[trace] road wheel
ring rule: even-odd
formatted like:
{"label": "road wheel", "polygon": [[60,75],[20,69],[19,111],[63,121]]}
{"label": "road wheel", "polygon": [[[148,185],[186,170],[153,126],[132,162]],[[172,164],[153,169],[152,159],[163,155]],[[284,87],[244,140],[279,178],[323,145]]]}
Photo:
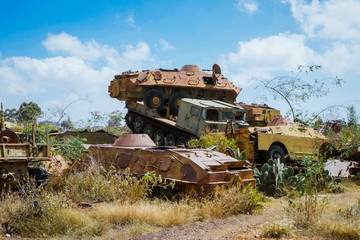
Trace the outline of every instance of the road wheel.
{"label": "road wheel", "polygon": [[177,139],[176,144],[178,146],[185,146],[187,142],[187,139],[183,136],[181,136]]}
{"label": "road wheel", "polygon": [[164,145],[164,138],[165,136],[163,131],[161,130],[157,130],[154,132],[154,136],[153,138],[155,143],[159,146]]}
{"label": "road wheel", "polygon": [[145,95],[144,102],[146,106],[153,109],[160,110],[164,105],[164,97],[162,92],[156,89],[150,89]]}
{"label": "road wheel", "polygon": [[273,144],[269,149],[267,152],[266,156],[266,160],[270,159],[274,159],[280,158],[280,162],[282,163],[286,163],[285,157],[285,153],[284,149],[280,146],[276,144]]}
{"label": "road wheel", "polygon": [[144,123],[142,118],[141,117],[137,117],[137,119],[136,117],[133,123],[134,132],[137,133],[141,133],[143,129]]}
{"label": "road wheel", "polygon": [[176,144],[176,139],[174,135],[170,134],[169,133],[166,137],[168,147],[169,146],[175,146]]}
{"label": "road wheel", "polygon": [[126,125],[130,128],[132,132],[134,132],[133,123],[134,116],[131,114],[127,113],[125,117],[125,121]]}
{"label": "road wheel", "polygon": [[154,132],[153,128],[151,124],[145,124],[144,128],[143,129],[143,133],[147,134],[151,139],[152,137]]}
{"label": "road wheel", "polygon": [[180,92],[175,92],[170,96],[169,101],[170,114],[176,116],[177,116],[179,108],[181,98],[182,98],[186,97],[184,93]]}

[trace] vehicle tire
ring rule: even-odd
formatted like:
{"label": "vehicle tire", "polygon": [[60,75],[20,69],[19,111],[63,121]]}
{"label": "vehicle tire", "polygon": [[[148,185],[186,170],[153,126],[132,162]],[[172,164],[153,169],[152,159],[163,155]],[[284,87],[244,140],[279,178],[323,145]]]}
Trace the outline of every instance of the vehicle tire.
{"label": "vehicle tire", "polygon": [[143,133],[146,134],[151,138],[152,138],[154,132],[153,128],[151,124],[145,124],[144,128],[143,129]]}
{"label": "vehicle tire", "polygon": [[163,131],[159,129],[160,130],[156,130],[154,133],[153,139],[155,143],[155,144],[159,146],[164,145],[164,138],[165,136]]}
{"label": "vehicle tire", "polygon": [[136,119],[135,117],[133,124],[133,128],[135,133],[142,133],[143,128],[144,124],[143,119],[141,117],[137,117]]}
{"label": "vehicle tire", "polygon": [[176,144],[176,137],[174,135],[170,134],[169,133],[166,137],[167,146],[175,146]]}
{"label": "vehicle tire", "polygon": [[177,116],[179,108],[180,100],[182,98],[186,97],[186,95],[184,93],[180,92],[175,92],[170,96],[169,100],[169,104],[170,114],[176,116]]}
{"label": "vehicle tire", "polygon": [[274,159],[280,158],[280,162],[282,163],[286,163],[285,157],[285,153],[284,149],[280,146],[276,144],[273,144],[269,149],[267,152],[266,157],[266,162],[270,159]]}
{"label": "vehicle tire", "polygon": [[177,139],[176,144],[178,146],[185,146],[187,142],[187,141],[186,137],[182,136],[181,136]]}
{"label": "vehicle tire", "polygon": [[162,92],[156,89],[150,89],[145,95],[144,102],[147,107],[158,110],[162,109],[162,108],[164,105],[164,97]]}

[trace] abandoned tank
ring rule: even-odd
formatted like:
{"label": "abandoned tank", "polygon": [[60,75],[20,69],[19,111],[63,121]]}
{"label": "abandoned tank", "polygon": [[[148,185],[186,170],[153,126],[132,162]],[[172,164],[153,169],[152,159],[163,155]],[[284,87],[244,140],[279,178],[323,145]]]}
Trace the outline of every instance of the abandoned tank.
{"label": "abandoned tank", "polygon": [[253,170],[246,167],[248,161],[240,161],[222,153],[206,149],[190,149],[170,147],[159,147],[149,138],[147,134],[124,134],[117,139],[114,144],[94,145],[90,146],[82,159],[85,164],[92,163],[107,169],[111,166],[121,169],[129,168],[132,174],[138,176],[143,176],[149,171],[154,171],[156,175],[160,175],[166,181],[175,181],[175,187],[180,190],[194,190],[211,191],[215,186],[229,184],[233,179],[240,181],[244,185],[251,185],[255,187],[255,180],[253,177]]}
{"label": "abandoned tank", "polygon": [[143,101],[147,107],[158,110],[161,110],[164,106],[169,108],[170,114],[177,115],[178,106],[179,106],[178,100],[185,97],[191,98],[215,100],[219,100],[230,103],[234,102],[241,90],[241,88],[235,86],[225,77],[221,73],[220,67],[214,63],[212,70],[203,70],[199,67],[195,65],[185,65],[180,70],[176,69],[171,70],[165,69],[145,70],[138,72],[124,72],[120,75],[115,75],[108,88],[111,97],[123,101],[132,102]]}

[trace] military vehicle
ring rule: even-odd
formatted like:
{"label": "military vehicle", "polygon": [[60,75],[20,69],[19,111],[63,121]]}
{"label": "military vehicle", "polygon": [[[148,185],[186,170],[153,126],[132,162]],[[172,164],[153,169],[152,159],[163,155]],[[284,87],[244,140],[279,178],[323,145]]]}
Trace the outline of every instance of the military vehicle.
{"label": "military vehicle", "polygon": [[253,176],[253,170],[247,167],[248,161],[240,161],[222,153],[206,149],[190,149],[170,147],[159,147],[149,138],[147,134],[123,134],[116,140],[114,144],[95,145],[91,145],[86,152],[81,158],[83,163],[88,164],[95,164],[95,166],[101,166],[107,169],[112,166],[121,169],[129,168],[133,175],[142,176],[150,171],[154,171],[156,175],[160,175],[165,181],[175,181],[177,190],[188,191],[194,190],[207,193],[215,188],[216,186],[230,184],[233,182],[240,182],[243,186],[250,185],[254,187],[256,182]]}
{"label": "military vehicle", "polygon": [[165,114],[176,115],[179,107],[179,100],[184,97],[191,98],[214,100],[218,100],[233,103],[242,89],[232,84],[229,80],[222,75],[220,67],[216,64],[213,65],[212,73],[208,72],[212,70],[203,70],[195,65],[186,65],[182,67],[180,71],[177,69],[169,70],[165,69],[145,70],[138,72],[124,72],[120,75],[115,75],[108,88],[111,97],[116,98],[121,101],[131,102],[144,101],[146,107],[157,110],[160,115]]}
{"label": "military vehicle", "polygon": [[37,184],[44,182],[48,178],[48,174],[45,169],[38,167],[30,166],[31,164],[49,160],[50,156],[50,150],[49,143],[45,144],[35,144],[35,130],[33,126],[31,143],[20,143],[18,136],[15,132],[9,129],[5,129],[5,122],[3,109],[3,105],[1,103],[0,134],[0,190],[5,189],[13,189],[18,187],[19,180],[20,180],[24,177],[29,175],[35,178]]}
{"label": "military vehicle", "polygon": [[[241,89],[236,87],[221,75],[220,67],[215,63],[212,74],[207,74],[195,65],[186,65],[180,71],[174,70],[160,70],[138,72],[134,73],[130,72],[115,76],[109,87],[110,96],[125,101],[128,112],[125,118],[127,126],[135,133],[146,133],[159,145],[184,145],[189,139],[198,137],[207,130],[213,131],[228,132],[226,127],[231,126],[229,137],[237,139],[239,148],[246,151],[249,159],[253,162],[258,162],[264,158],[273,158],[280,157],[283,162],[286,158],[299,160],[305,154],[312,153],[317,143],[325,138],[322,134],[313,129],[299,127],[294,123],[286,122],[282,117],[279,110],[271,108],[266,105],[240,103],[232,105]],[[143,105],[135,101],[144,101]],[[325,148],[324,142],[321,151]]]}
{"label": "military vehicle", "polygon": [[272,108],[265,104],[247,104],[240,102],[242,103],[236,103],[236,105],[240,106],[246,110],[247,112],[247,121],[251,127],[260,127],[269,125],[273,120],[277,119],[281,119],[282,117],[279,110]]}
{"label": "military vehicle", "polygon": [[207,130],[225,132],[227,123],[231,121],[234,129],[244,128],[249,126],[246,122],[246,112],[242,107],[234,105],[217,100],[206,100],[183,98],[180,101],[177,118],[164,118],[153,109],[148,108],[142,104],[128,101],[126,105],[128,112],[125,118],[127,124],[134,133],[146,133],[159,145],[166,145],[170,146],[179,145],[185,145],[188,140],[192,138],[196,138],[200,136]]}
{"label": "military vehicle", "polygon": [[225,131],[228,137],[237,140],[237,146],[243,151],[247,151],[247,159],[251,162],[262,163],[268,159],[273,159],[280,158],[281,162],[286,162],[286,160],[301,160],[305,154],[310,154],[315,161],[320,154],[325,155],[326,153],[329,158],[331,154],[327,152],[329,143],[324,135],[315,129],[296,126],[268,126],[264,127],[252,127],[241,129],[233,129]]}

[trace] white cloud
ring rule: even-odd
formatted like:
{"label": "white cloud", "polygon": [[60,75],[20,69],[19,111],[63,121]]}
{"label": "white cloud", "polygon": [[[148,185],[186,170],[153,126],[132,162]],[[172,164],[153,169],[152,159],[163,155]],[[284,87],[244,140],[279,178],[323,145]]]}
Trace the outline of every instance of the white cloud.
{"label": "white cloud", "polygon": [[239,10],[247,12],[250,14],[254,14],[258,10],[259,4],[256,0],[237,0],[236,5]]}
{"label": "white cloud", "polygon": [[81,58],[81,59],[86,60],[95,61],[108,56],[112,56],[117,54],[116,50],[106,45],[99,45],[94,39],[89,42],[82,43],[78,38],[67,34],[63,32],[57,35],[48,34],[47,40],[43,41],[43,45],[50,51],[64,53]]}
{"label": "white cloud", "polygon": [[318,64],[322,64],[328,71],[334,74],[343,74],[347,71],[353,71],[358,73],[360,71],[357,65],[360,59],[360,19],[359,15],[360,9],[360,1],[356,0],[322,0],[314,0],[309,3],[302,0],[283,0],[284,4],[289,2],[294,19],[298,22],[308,41],[316,40],[320,47],[318,50],[320,57]]}
{"label": "white cloud", "polygon": [[160,38],[159,43],[163,50],[171,50],[175,49],[175,47],[171,45],[166,41],[162,39],[161,40]]}
{"label": "white cloud", "polygon": [[[77,114],[79,118],[86,116],[90,110],[98,110],[105,111],[110,108],[120,104],[120,102],[109,97],[107,90],[109,84],[114,75],[130,69],[134,70],[138,70],[146,68],[151,68],[155,65],[155,61],[152,55],[150,47],[144,42],[140,42],[135,45],[126,45],[121,53],[106,45],[100,44],[93,40],[89,42],[82,42],[76,37],[63,33],[57,35],[49,34],[47,39],[42,44],[53,53],[60,53],[60,56],[38,59],[29,57],[8,57],[4,59],[0,59],[0,83],[3,91],[2,98],[10,98],[29,99],[38,103],[43,107],[51,105],[54,101],[60,103],[68,93],[72,93],[76,96],[89,100],[86,104],[80,104],[72,114]],[[68,56],[61,56],[64,52]],[[91,104],[87,103],[91,100]]]}
{"label": "white cloud", "polygon": [[247,42],[239,42],[239,46],[237,51],[221,56],[220,63],[225,73],[229,73],[228,77],[238,85],[241,86],[249,84],[249,79],[254,78],[268,78],[279,72],[290,71],[294,69],[297,65],[304,64],[308,64],[314,61],[318,58],[313,50],[305,45],[305,36],[293,34],[280,34],[264,38],[257,38]]}
{"label": "white cloud", "polygon": [[326,0],[324,1],[314,0],[310,3],[307,3],[303,0],[286,0],[285,2],[290,3],[293,16],[299,23],[304,33],[313,38],[338,40],[349,41],[356,41],[360,40],[360,19],[359,15],[360,9],[360,1],[356,0]]}

